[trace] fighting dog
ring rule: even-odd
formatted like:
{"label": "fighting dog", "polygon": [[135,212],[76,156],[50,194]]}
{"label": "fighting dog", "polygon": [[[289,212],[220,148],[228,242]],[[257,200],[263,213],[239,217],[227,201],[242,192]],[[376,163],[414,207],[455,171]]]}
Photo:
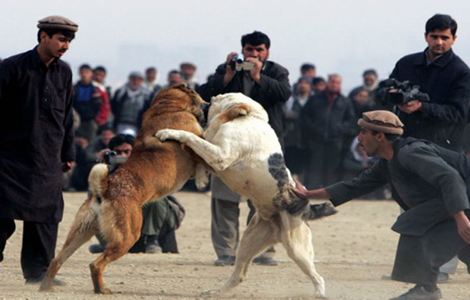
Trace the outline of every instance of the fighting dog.
{"label": "fighting dog", "polygon": [[[237,251],[234,272],[223,288],[216,292],[225,292],[236,286],[245,278],[248,267],[254,256],[273,244],[280,242],[285,248],[289,256],[312,281],[319,296],[325,296],[325,286],[323,278],[316,272],[314,264],[314,253],[311,230],[301,216],[308,202],[297,197],[292,191],[295,185],[290,173],[285,165],[280,144],[274,130],[268,125],[268,115],[259,103],[239,93],[231,93],[212,97],[208,118],[208,126],[204,133],[204,139],[190,132],[171,129],[161,130],[155,134],[161,141],[175,140],[191,148],[202,158],[218,177],[234,191],[252,200],[257,212],[250,222],[242,237]],[[196,183],[206,181],[200,179]]]}
{"label": "fighting dog", "polygon": [[103,253],[89,265],[95,293],[108,294],[112,292],[104,286],[103,275],[105,267],[111,262],[116,260],[128,252],[140,236],[142,221],[142,206],[146,201],[167,195],[180,189],[189,178],[195,175],[198,159],[192,150],[177,143],[163,143],[154,137],[156,131],[165,128],[171,128],[183,130],[190,132],[196,136],[202,136],[202,129],[198,121],[203,115],[202,107],[204,102],[197,93],[183,85],[163,89],[158,93],[151,106],[144,114],[142,127],[136,139],[132,153],[128,160],[112,174],[108,174],[108,167],[103,164],[95,165],[89,176],[90,190],[89,196],[77,213],[62,249],[50,264],[45,277],[40,286],[40,291],[46,291],[52,289],[52,281],[62,265],[76,250],[93,236],[98,233],[102,234],[107,243]]}

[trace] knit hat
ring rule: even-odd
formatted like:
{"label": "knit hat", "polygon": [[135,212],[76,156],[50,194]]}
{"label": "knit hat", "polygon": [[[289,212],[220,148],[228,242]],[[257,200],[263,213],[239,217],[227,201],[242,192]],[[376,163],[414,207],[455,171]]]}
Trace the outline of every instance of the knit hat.
{"label": "knit hat", "polygon": [[380,132],[401,135],[403,134],[403,124],[400,120],[397,115],[389,111],[383,110],[377,110],[373,111],[365,112],[362,114],[362,118],[359,119],[357,123],[360,127],[369,129]]}
{"label": "knit hat", "polygon": [[38,21],[38,23],[37,27],[40,29],[45,29],[64,30],[68,31],[75,32],[78,30],[78,25],[74,22],[67,18],[60,16],[54,15],[56,16],[49,16],[42,19]]}

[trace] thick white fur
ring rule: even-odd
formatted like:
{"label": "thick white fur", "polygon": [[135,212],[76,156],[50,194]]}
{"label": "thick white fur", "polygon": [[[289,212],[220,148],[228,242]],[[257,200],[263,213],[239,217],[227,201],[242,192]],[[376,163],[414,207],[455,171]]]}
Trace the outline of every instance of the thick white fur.
{"label": "thick white fur", "polygon": [[[287,204],[293,201],[290,189],[295,185],[289,171],[284,167],[287,176],[284,184],[280,185],[278,180],[269,172],[270,165],[267,160],[275,154],[282,154],[282,150],[275,132],[268,123],[268,115],[260,104],[240,93],[230,93],[216,96],[212,98],[208,118],[208,127],[204,134],[204,139],[186,131],[167,129],[161,130],[155,135],[161,140],[176,140],[189,146],[212,168],[214,173],[235,192],[252,200],[257,212],[251,221],[243,235],[237,253],[234,272],[226,284],[220,291],[226,291],[236,286],[244,279],[248,266],[254,256],[273,244],[280,242],[286,249],[288,254],[311,279],[315,286],[317,295],[323,297],[325,293],[325,286],[323,278],[316,272],[314,264],[314,253],[310,228],[301,218],[290,214],[281,207],[279,201]],[[198,172],[196,182],[199,186],[203,182],[207,182],[207,178],[199,177],[205,172]],[[233,112],[235,107],[239,107],[238,114],[228,114],[229,111]]]}

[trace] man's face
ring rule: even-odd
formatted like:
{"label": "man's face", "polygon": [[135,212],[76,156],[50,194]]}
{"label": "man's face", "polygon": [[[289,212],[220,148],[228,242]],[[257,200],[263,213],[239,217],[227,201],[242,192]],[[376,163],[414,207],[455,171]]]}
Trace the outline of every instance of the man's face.
{"label": "man's face", "polygon": [[297,86],[298,93],[302,95],[310,94],[312,88],[311,83],[305,80],[300,80]]}
{"label": "man's face", "polygon": [[378,142],[377,138],[380,133],[375,133],[371,130],[362,127],[358,135],[358,140],[360,145],[364,150],[367,154],[369,156],[371,156],[377,154],[378,149],[379,145],[379,140]]}
{"label": "man's face", "polygon": [[95,70],[93,73],[93,78],[96,82],[100,83],[104,83],[106,75],[106,73],[100,70]]}
{"label": "man's face", "polygon": [[168,85],[172,86],[175,85],[182,84],[184,81],[180,74],[176,73],[170,73],[168,77]]}
{"label": "man's face", "polygon": [[435,30],[425,35],[425,39],[428,45],[429,50],[434,58],[435,57],[443,54],[450,50],[455,41],[456,37],[452,35],[450,28],[443,30]]}
{"label": "man's face", "polygon": [[195,73],[195,69],[190,66],[183,66],[180,71],[186,79],[191,79],[193,78]]}
{"label": "man's face", "polygon": [[364,85],[368,87],[369,87],[373,86],[376,82],[377,81],[377,77],[375,75],[371,74],[368,74],[363,77]]}
{"label": "man's face", "polygon": [[308,77],[314,79],[312,78],[316,77],[316,69],[311,68],[306,70],[302,73],[302,76]]}
{"label": "man's face", "polygon": [[318,93],[323,92],[326,88],[326,84],[324,81],[321,81],[317,82],[317,83],[313,85],[313,91],[314,89],[315,93]]}
{"label": "man's face", "polygon": [[146,79],[148,82],[152,82],[156,80],[157,74],[158,73],[154,70],[149,70],[147,71],[146,72]]}
{"label": "man's face", "polygon": [[245,45],[242,49],[242,53],[245,58],[247,57],[251,57],[256,58],[260,61],[264,63],[268,58],[269,56],[269,49],[265,47],[267,46],[265,44],[257,45],[256,46],[249,44],[245,44]]}
{"label": "man's face", "polygon": [[79,70],[80,81],[85,84],[88,84],[92,82],[93,74],[92,70],[87,68],[86,68]]}
{"label": "man's face", "polygon": [[41,42],[40,42],[44,47],[44,49],[47,55],[51,57],[58,58],[59,58],[68,50],[71,40],[65,36],[61,33],[57,33],[50,37],[44,32],[41,32],[40,39],[41,37]]}
{"label": "man's face", "polygon": [[113,151],[115,151],[118,157],[122,157],[127,158],[131,155],[132,149],[132,145],[128,144],[129,143],[125,143],[118,146],[114,147]]}
{"label": "man's face", "polygon": [[328,79],[327,86],[328,91],[334,93],[340,93],[341,89],[341,84],[342,82],[341,77],[337,76],[332,76]]}
{"label": "man's face", "polygon": [[132,90],[136,90],[143,86],[143,78],[134,76],[133,76],[129,78],[130,87]]}
{"label": "man's face", "polygon": [[103,144],[108,145],[110,141],[114,136],[114,134],[112,130],[103,130],[101,134],[101,139],[103,143]]}
{"label": "man's face", "polygon": [[369,94],[367,90],[362,90],[356,94],[353,99],[356,102],[361,105],[363,105],[367,103],[369,98]]}

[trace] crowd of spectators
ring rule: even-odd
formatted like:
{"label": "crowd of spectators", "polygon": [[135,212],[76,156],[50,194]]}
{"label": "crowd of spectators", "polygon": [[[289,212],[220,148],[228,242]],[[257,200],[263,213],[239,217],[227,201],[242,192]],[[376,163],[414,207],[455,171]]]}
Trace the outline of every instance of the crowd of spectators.
{"label": "crowd of spectators", "polygon": [[[358,145],[356,138],[358,131],[356,120],[366,111],[383,108],[383,104],[375,98],[375,93],[379,80],[377,70],[367,69],[362,72],[362,82],[348,92],[342,90],[342,76],[336,72],[323,77],[317,74],[316,66],[311,63],[305,63],[300,66],[300,77],[292,83],[292,95],[284,106],[283,124],[284,128],[283,138],[286,162],[293,174],[310,188],[327,185],[338,180],[350,178],[372,163],[373,159],[366,156]],[[161,88],[184,83],[197,90],[201,86],[193,79],[198,66],[190,62],[182,62],[179,69],[174,69],[168,72],[166,84],[160,85],[157,81],[158,69],[151,66],[142,71],[130,71],[127,83],[113,91],[106,83],[107,69],[103,66],[92,67],[88,64],[84,64],[79,67],[79,78],[73,88],[73,103],[75,119],[76,136],[75,140],[77,157],[75,167],[67,176],[64,189],[82,191],[87,190],[87,176],[92,166],[101,159],[109,141],[114,135],[120,133],[136,135],[140,124],[141,115]],[[465,151],[470,152],[470,127],[467,125],[464,143]],[[390,192],[383,190],[368,196],[375,198],[390,198]]]}

